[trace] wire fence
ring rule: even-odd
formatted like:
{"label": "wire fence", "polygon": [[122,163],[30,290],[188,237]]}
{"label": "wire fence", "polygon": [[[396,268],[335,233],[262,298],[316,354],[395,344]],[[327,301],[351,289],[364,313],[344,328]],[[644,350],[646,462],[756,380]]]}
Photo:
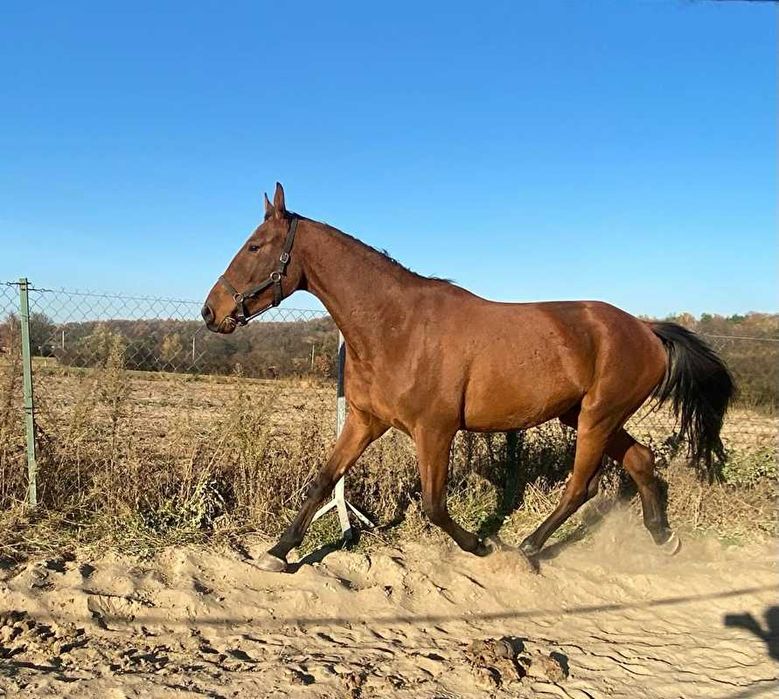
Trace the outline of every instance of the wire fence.
{"label": "wire fence", "polygon": [[[117,344],[121,349],[125,367],[132,370],[211,374],[229,374],[237,372],[249,377],[268,378],[306,374],[333,377],[337,338],[335,325],[325,311],[275,308],[269,311],[235,336],[219,336],[209,332],[200,318],[201,301],[49,289],[30,286],[29,291],[31,349],[38,365],[53,367],[95,367],[104,362],[109,348]],[[5,283],[0,289],[0,346],[4,347],[12,330],[7,325],[18,317],[18,283]]]}
{"label": "wire fence", "polygon": [[[28,387],[15,384],[15,371],[0,372],[5,395],[0,394],[0,446],[7,415],[17,407],[28,422],[42,406],[33,404],[33,391],[44,390],[44,407],[53,420],[64,420],[73,392],[92,374],[114,361],[134,374],[137,411],[147,411],[159,431],[167,421],[180,420],[184,406],[207,413],[215,402],[205,394],[215,391],[211,382],[200,391],[179,392],[182,377],[232,375],[253,379],[276,380],[295,377],[334,381],[338,371],[338,334],[333,320],[323,311],[274,308],[235,334],[227,336],[207,332],[200,318],[200,301],[52,289],[30,286],[27,290],[29,306],[29,401],[15,401]],[[775,417],[779,396],[779,338],[709,335],[705,338],[726,359],[739,387],[739,400],[727,417],[723,433],[728,448],[774,449],[779,433],[779,418]],[[19,354],[23,324],[19,282],[0,283],[0,369],[26,359]],[[659,452],[674,450],[677,424],[668,410],[651,411],[647,405],[628,422],[629,431]],[[148,398],[156,390],[149,381],[156,376],[167,376],[166,396]],[[283,409],[293,415],[308,398],[302,388],[299,401],[284,402]],[[329,412],[335,425],[336,400],[319,401],[318,413]],[[28,443],[26,450],[31,477],[34,469],[33,445]],[[172,405],[177,394],[176,410],[163,410],[162,398]]]}

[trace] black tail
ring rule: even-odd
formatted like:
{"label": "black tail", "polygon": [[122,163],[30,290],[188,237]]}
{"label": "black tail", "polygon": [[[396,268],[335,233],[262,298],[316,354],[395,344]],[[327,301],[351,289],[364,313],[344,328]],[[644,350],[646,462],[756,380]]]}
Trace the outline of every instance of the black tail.
{"label": "black tail", "polygon": [[720,436],[724,416],[735,391],[733,380],[725,364],[711,348],[696,334],[677,324],[668,322],[651,323],[652,330],[664,343],[668,356],[668,366],[665,377],[655,390],[653,396],[660,404],[671,399],[674,412],[680,424],[680,435],[689,445],[689,455],[695,464],[704,467],[710,481],[718,478],[724,455],[724,449]]}

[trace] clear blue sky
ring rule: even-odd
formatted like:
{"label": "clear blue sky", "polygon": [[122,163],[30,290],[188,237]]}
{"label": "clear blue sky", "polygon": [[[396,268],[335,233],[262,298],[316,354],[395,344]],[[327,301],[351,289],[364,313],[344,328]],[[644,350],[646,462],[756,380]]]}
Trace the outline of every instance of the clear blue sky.
{"label": "clear blue sky", "polygon": [[[261,193],[282,180],[290,208],[334,225],[384,249],[419,272],[446,276],[484,296],[501,300],[600,298],[637,313],[777,311],[776,10],[775,4],[676,0],[436,2],[27,2],[5,0],[0,27],[0,281],[26,275],[39,284],[201,299],[261,215]],[[316,307],[311,297],[297,296],[286,306]]]}

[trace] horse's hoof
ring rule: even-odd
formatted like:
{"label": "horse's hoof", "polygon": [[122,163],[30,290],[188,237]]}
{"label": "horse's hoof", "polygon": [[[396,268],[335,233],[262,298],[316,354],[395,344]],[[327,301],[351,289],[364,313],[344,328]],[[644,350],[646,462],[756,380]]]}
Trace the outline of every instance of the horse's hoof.
{"label": "horse's hoof", "polygon": [[673,556],[677,554],[681,547],[681,541],[675,532],[672,532],[667,541],[659,545],[660,549],[668,556]]}
{"label": "horse's hoof", "polygon": [[528,559],[535,557],[540,551],[539,548],[525,540],[520,544],[519,549]]}
{"label": "horse's hoof", "polygon": [[287,568],[287,562],[267,552],[255,563],[256,567],[264,571],[271,572],[285,572]]}
{"label": "horse's hoof", "polygon": [[475,556],[481,557],[485,557],[491,554],[494,550],[488,541],[484,540],[479,540],[477,545],[473,552]]}
{"label": "horse's hoof", "polygon": [[499,539],[497,535],[492,535],[485,538],[482,543],[489,549],[489,553],[494,553],[498,551],[510,549],[510,547]]}

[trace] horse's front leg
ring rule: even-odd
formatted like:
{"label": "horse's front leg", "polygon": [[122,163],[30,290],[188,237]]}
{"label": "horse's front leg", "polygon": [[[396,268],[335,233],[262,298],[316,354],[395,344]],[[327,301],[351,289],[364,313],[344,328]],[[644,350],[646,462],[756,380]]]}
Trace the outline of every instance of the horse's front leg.
{"label": "horse's front leg", "polygon": [[447,482],[451,443],[454,436],[453,432],[444,432],[421,430],[414,435],[417,452],[422,487],[423,507],[430,520],[451,536],[461,549],[483,557],[493,549],[474,534],[464,529],[451,518],[446,504]]}
{"label": "horse's front leg", "polygon": [[342,431],[328,461],[321,469],[309,490],[307,497],[296,518],[273,547],[258,561],[258,566],[268,571],[280,572],[285,571],[287,564],[286,558],[290,550],[296,547],[301,543],[317,509],[331,493],[336,483],[358,459],[367,447],[371,443],[387,431],[388,425],[378,420],[373,416],[353,409],[348,415]]}

